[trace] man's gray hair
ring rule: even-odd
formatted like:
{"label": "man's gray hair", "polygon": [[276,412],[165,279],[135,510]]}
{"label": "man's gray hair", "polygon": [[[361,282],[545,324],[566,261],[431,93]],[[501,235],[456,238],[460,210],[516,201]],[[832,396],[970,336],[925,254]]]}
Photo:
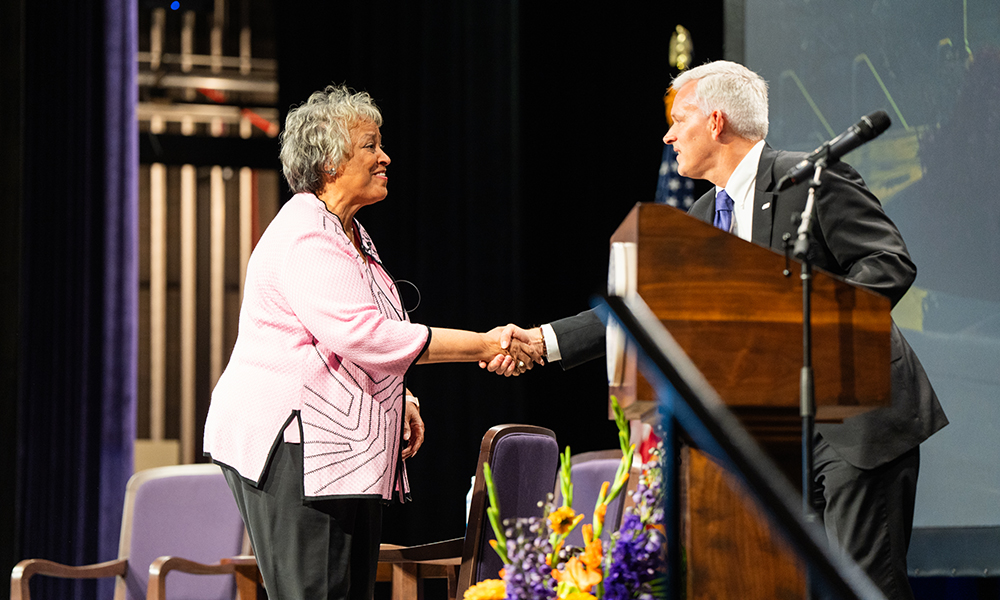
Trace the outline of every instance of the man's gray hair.
{"label": "man's gray hair", "polygon": [[331,86],[310,95],[306,102],[290,110],[286,118],[284,131],[280,135],[280,157],[284,175],[294,193],[309,192],[317,193],[322,189],[324,172],[336,172],[346,159],[350,157],[352,146],[350,131],[358,123],[368,121],[380,127],[382,123],[382,115],[368,93],[356,92],[344,86]]}
{"label": "man's gray hair", "polygon": [[672,87],[678,91],[685,85],[693,81],[698,82],[695,92],[694,101],[704,115],[708,115],[715,110],[721,110],[734,134],[742,138],[756,142],[765,138],[768,131],[768,92],[767,83],[759,75],[740,64],[728,61],[715,61],[684,71],[673,80]]}

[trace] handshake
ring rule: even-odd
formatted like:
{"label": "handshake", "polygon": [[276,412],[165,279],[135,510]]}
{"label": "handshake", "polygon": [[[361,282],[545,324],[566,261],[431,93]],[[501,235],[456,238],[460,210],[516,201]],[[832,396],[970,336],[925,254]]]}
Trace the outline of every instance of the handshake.
{"label": "handshake", "polygon": [[546,357],[546,349],[543,335],[540,326],[527,330],[512,324],[495,328],[486,334],[497,346],[498,350],[493,358],[488,361],[483,360],[479,361],[479,367],[506,377],[517,376],[532,368],[536,364],[543,365]]}

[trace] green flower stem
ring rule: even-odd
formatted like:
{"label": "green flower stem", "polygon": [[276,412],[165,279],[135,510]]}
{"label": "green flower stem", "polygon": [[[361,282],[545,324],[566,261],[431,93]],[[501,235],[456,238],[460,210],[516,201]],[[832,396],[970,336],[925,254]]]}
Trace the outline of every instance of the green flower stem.
{"label": "green flower stem", "polygon": [[497,543],[495,550],[505,565],[510,563],[506,549],[506,537],[499,519],[499,504],[496,495],[491,470],[488,464],[484,462],[483,467],[484,478],[490,505],[487,509],[487,515],[493,529]]}
{"label": "green flower stem", "polygon": [[[565,451],[560,454],[559,484],[562,497],[562,506],[572,508],[573,498],[573,486],[571,478],[571,451],[569,446],[566,446]],[[550,535],[550,542],[554,548],[568,536],[568,534],[575,526],[563,534],[558,534],[554,532]],[[554,566],[557,559],[554,552],[549,557],[550,563]]]}
{"label": "green flower stem", "polygon": [[571,456],[570,447],[566,446],[564,453],[560,455],[560,470],[559,475],[561,492],[563,497],[563,506],[572,508],[573,500],[573,486],[571,478]]}
{"label": "green flower stem", "polygon": [[624,455],[628,451],[630,447],[629,441],[630,437],[630,430],[628,422],[625,417],[622,409],[615,396],[611,396],[613,414],[619,430],[619,440],[621,449]]}
{"label": "green flower stem", "polygon": [[[618,496],[627,483],[633,459],[635,446],[629,443],[630,433],[629,424],[616,397],[612,395],[611,399],[613,412],[619,432],[618,434],[620,445],[623,455],[607,497],[600,496],[595,506],[595,515],[602,504],[608,505]],[[600,523],[595,520],[593,524],[593,535],[595,539],[599,537],[603,530],[603,519]]]}

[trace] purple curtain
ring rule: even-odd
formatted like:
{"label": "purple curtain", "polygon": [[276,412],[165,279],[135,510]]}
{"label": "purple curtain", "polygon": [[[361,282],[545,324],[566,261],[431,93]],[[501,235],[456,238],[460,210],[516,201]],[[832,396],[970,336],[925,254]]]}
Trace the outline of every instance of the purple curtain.
{"label": "purple curtain", "polygon": [[132,0],[104,0],[104,139],[104,274],[102,394],[100,400],[104,411],[101,426],[100,529],[99,560],[117,556],[124,489],[132,471],[136,421],[138,321],[138,162],[137,3]]}
{"label": "purple curtain", "polygon": [[[125,485],[132,469],[137,375],[138,284],[137,7],[134,0],[82,0],[52,9],[44,3],[25,2],[23,16],[24,48],[24,133],[20,301],[16,497],[17,558],[39,557],[70,564],[87,564],[116,558]],[[94,598],[95,583],[41,579],[32,586],[46,597]],[[112,581],[100,590],[109,598]]]}

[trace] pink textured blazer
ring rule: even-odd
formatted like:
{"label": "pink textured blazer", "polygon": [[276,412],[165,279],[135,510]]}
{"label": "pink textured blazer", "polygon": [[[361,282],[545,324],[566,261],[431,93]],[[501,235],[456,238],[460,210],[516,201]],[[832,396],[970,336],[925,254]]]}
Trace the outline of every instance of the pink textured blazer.
{"label": "pink textured blazer", "polygon": [[405,470],[399,459],[403,413],[404,375],[430,341],[430,328],[409,322],[396,290],[365,230],[356,223],[363,251],[360,255],[347,237],[337,217],[313,194],[297,194],[287,202],[264,232],[249,260],[237,339],[232,356],[213,392],[205,428],[204,451],[215,461],[238,471],[245,479],[259,483],[272,451],[281,440],[303,444],[305,496],[374,496],[389,500],[395,491],[408,492]]}

